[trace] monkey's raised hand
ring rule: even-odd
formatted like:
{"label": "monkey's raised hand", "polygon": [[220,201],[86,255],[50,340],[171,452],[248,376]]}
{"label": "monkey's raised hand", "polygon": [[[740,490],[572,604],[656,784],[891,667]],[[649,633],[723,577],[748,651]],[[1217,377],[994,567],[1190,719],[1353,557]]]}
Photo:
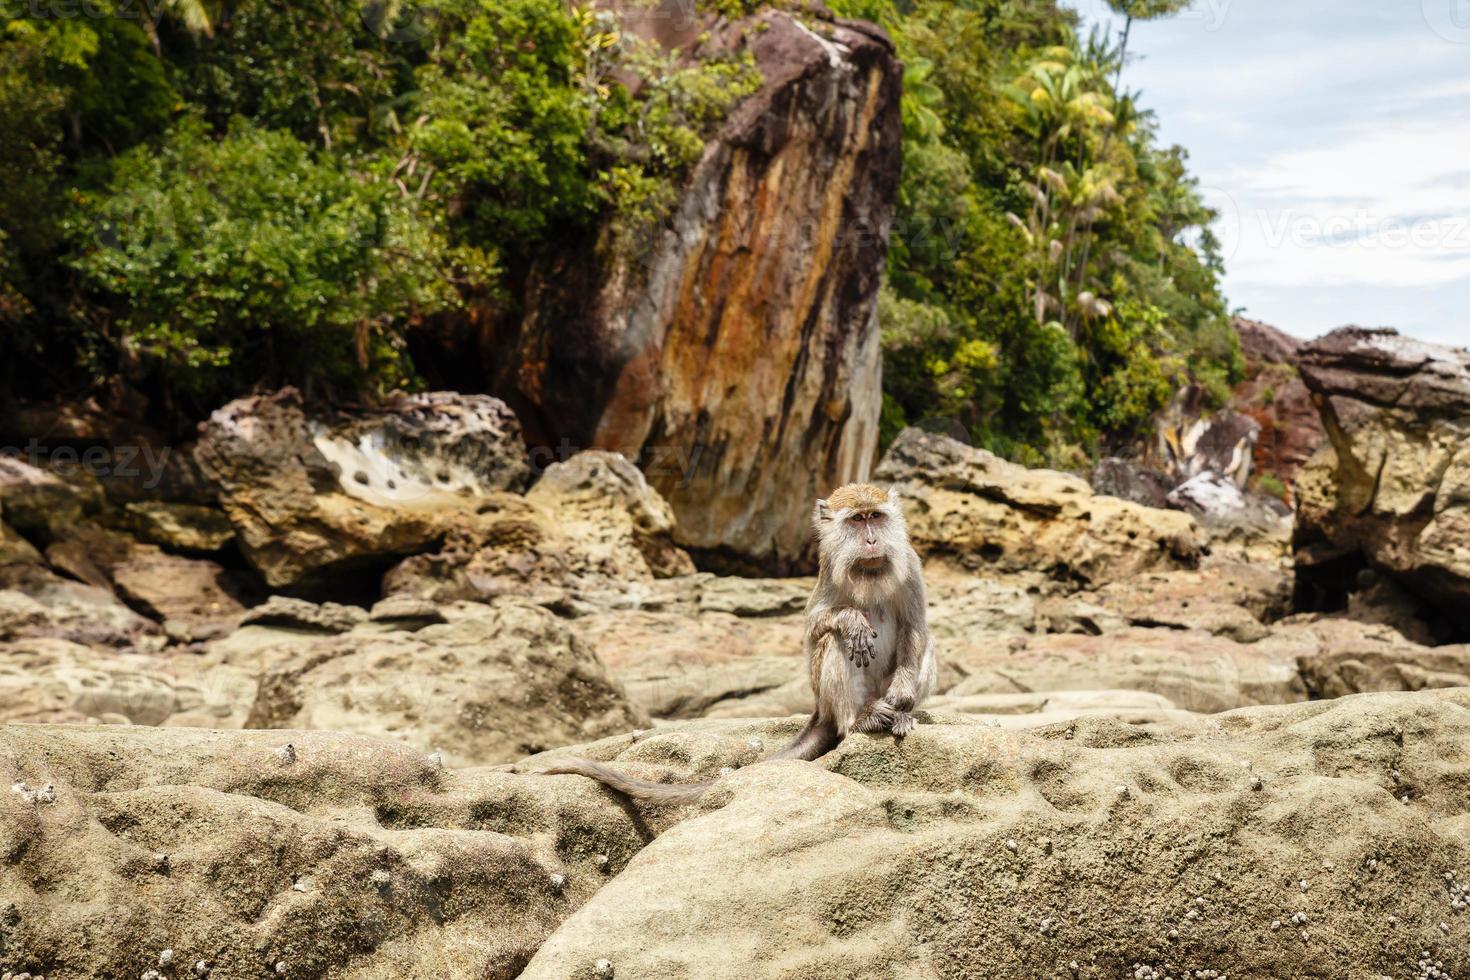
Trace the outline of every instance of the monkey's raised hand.
{"label": "monkey's raised hand", "polygon": [[874,659],[874,642],[877,637],[877,631],[873,630],[865,614],[859,609],[850,607],[840,611],[836,617],[835,629],[842,642],[846,656],[855,667],[864,668]]}

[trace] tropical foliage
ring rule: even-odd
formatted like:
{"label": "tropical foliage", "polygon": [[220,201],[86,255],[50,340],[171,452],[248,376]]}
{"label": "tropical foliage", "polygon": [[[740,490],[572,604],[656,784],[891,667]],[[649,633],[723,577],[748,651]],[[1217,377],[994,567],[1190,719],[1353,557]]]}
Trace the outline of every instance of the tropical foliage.
{"label": "tropical foliage", "polygon": [[414,320],[497,295],[509,267],[575,244],[609,220],[630,224],[657,220],[674,199],[674,188],[724,113],[760,83],[750,57],[711,56],[680,60],[622,33],[614,16],[555,0],[442,0],[415,7],[392,0],[240,0],[230,3],[180,0],[105,8],[108,16],[53,17],[45,4],[0,6],[0,289],[0,386],[46,390],[122,374],[188,417],[256,382],[293,383],[339,396],[365,395],[415,383],[403,331]]}
{"label": "tropical foliage", "polygon": [[[922,5],[874,0],[842,0],[843,12],[876,19],[890,30],[906,63],[904,175],[881,314],[886,345],[884,433],[935,416],[958,420],[980,442],[1015,458],[1063,463],[1136,435],[1179,383],[1200,380],[1220,397],[1244,367],[1218,286],[1220,263],[1207,209],[1186,170],[1184,150],[1158,146],[1152,119],[1121,86],[1126,42],[1078,34],[1071,15],[1050,3],[1019,3],[1008,0],[933,0]],[[1119,12],[1131,19],[1161,16],[1179,8],[1178,0],[1118,0]]]}
{"label": "tropical foliage", "polygon": [[[51,17],[43,4],[0,6],[0,391],[47,390],[122,375],[186,418],[255,383],[293,383],[326,393],[366,395],[416,383],[404,338],[410,324],[469,305],[510,301],[505,288],[536,259],[600,240],[629,241],[666,213],[711,130],[760,80],[750,58],[705,53],[702,39],[679,57],[625,35],[615,14],[560,0],[292,0],[175,0],[108,7],[113,16]],[[1073,17],[1046,0],[837,0],[838,12],[878,20],[892,33],[905,63],[903,178],[880,308],[885,350],[884,433],[937,415],[960,421],[978,441],[1017,458],[1063,462],[1136,434],[1176,385],[1193,378],[1221,392],[1239,370],[1239,350],[1226,322],[1214,238],[1181,149],[1158,146],[1151,117],[1124,88],[1126,40],[1079,36]],[[1126,22],[1172,13],[1179,0],[1113,0]],[[702,8],[737,18],[761,6],[761,0],[699,0]]]}

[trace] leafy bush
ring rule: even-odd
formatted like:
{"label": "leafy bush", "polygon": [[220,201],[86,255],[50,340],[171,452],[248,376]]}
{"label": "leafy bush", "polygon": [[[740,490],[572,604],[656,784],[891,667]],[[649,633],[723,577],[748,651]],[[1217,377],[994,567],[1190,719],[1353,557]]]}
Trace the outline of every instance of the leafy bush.
{"label": "leafy bush", "polygon": [[187,118],[159,146],[133,150],[118,158],[104,192],[84,198],[71,226],[79,249],[72,263],[91,288],[122,300],[108,330],[115,344],[129,356],[156,367],[170,386],[207,404],[260,379],[353,391],[365,385],[388,389],[406,384],[410,374],[395,327],[408,313],[438,310],[455,302],[451,288],[435,268],[440,241],[393,186],[371,174],[350,172],[333,159],[315,154],[291,134],[238,122],[222,140],[213,140],[202,120]]}

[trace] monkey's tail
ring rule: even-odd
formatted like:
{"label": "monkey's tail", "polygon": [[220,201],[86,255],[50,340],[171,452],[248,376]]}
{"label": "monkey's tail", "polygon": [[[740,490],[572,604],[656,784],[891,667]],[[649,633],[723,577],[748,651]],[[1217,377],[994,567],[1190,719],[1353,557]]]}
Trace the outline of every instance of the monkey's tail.
{"label": "monkey's tail", "polygon": [[[689,803],[696,800],[713,785],[712,781],[683,784],[665,784],[631,778],[610,767],[585,759],[571,758],[562,760],[551,766],[536,771],[541,774],[573,774],[592,778],[632,798],[671,803]],[[835,725],[814,713],[800,733],[785,747],[762,762],[794,759],[810,762],[838,745],[843,740]]]}
{"label": "monkey's tail", "polygon": [[714,783],[663,784],[629,777],[607,766],[585,759],[571,758],[558,761],[555,765],[536,771],[542,774],[571,774],[585,776],[599,781],[613,789],[633,798],[659,802],[688,803],[697,799]]}
{"label": "monkey's tail", "polygon": [[764,761],[793,760],[812,761],[836,747],[842,740],[842,736],[831,721],[823,718],[817,713],[813,713],[801,732],[785,747]]}

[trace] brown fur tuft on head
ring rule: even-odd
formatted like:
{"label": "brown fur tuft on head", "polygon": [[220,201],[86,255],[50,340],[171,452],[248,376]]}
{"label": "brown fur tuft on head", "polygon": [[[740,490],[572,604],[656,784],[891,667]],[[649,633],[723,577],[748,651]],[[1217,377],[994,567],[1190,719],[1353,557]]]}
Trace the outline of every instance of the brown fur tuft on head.
{"label": "brown fur tuft on head", "polygon": [[827,498],[828,506],[834,510],[863,510],[876,509],[889,501],[888,492],[878,487],[869,484],[851,483],[835,489]]}

